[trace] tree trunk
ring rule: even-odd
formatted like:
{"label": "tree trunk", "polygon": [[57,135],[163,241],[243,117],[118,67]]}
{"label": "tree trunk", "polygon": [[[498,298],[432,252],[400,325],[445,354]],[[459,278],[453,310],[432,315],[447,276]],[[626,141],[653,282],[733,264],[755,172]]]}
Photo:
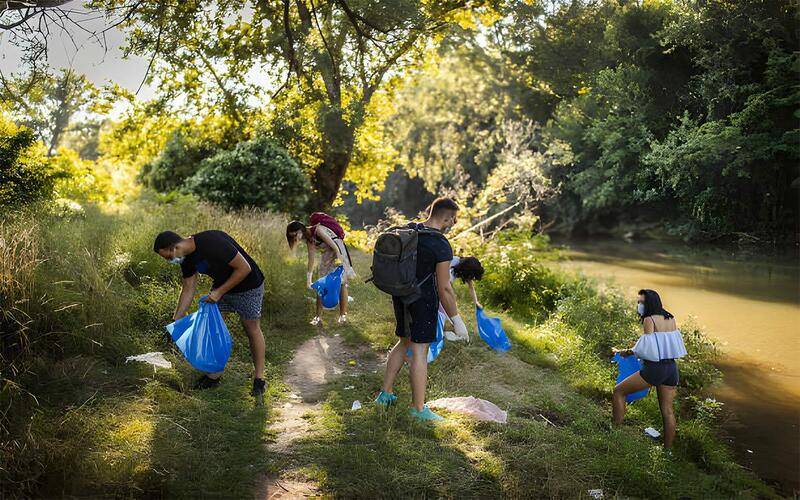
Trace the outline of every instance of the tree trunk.
{"label": "tree trunk", "polygon": [[309,208],[316,210],[325,210],[331,207],[336,198],[343,179],[352,157],[355,135],[356,124],[348,121],[343,117],[343,109],[327,107],[319,117],[323,139],[322,144],[322,163],[316,170],[313,177],[314,198],[309,202]]}

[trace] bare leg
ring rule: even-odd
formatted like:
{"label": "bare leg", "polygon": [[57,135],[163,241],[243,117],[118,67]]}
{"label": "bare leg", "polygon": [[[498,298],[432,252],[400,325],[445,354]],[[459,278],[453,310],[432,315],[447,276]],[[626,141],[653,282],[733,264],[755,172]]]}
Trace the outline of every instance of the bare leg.
{"label": "bare leg", "polygon": [[340,316],[344,316],[347,314],[348,298],[349,295],[348,290],[348,285],[344,282],[341,287],[339,304],[339,308]]}
{"label": "bare leg", "polygon": [[621,425],[623,421],[626,411],[626,395],[637,392],[650,386],[641,376],[638,371],[625,379],[615,387],[612,396],[612,407],[613,423],[616,425]]}
{"label": "bare leg", "polygon": [[252,320],[242,320],[243,327],[248,337],[252,358],[254,365],[254,378],[258,378],[263,379],[263,375],[265,363],[265,341],[260,324],[260,320],[256,319]]}
{"label": "bare leg", "polygon": [[317,294],[316,301],[316,312],[315,316],[319,318],[321,318],[323,308],[321,298]]}
{"label": "bare leg", "polygon": [[412,354],[413,356],[409,368],[412,393],[412,406],[422,412],[425,402],[425,393],[427,381],[427,356],[429,343],[411,343]]}
{"label": "bare leg", "polygon": [[658,385],[657,392],[664,430],[664,446],[667,450],[671,448],[674,440],[676,424],[673,408],[673,402],[676,392],[676,386]]}
{"label": "bare leg", "polygon": [[399,372],[403,365],[406,359],[406,351],[411,343],[409,338],[401,338],[389,353],[387,360],[384,381],[381,390],[387,393],[392,393],[393,385]]}

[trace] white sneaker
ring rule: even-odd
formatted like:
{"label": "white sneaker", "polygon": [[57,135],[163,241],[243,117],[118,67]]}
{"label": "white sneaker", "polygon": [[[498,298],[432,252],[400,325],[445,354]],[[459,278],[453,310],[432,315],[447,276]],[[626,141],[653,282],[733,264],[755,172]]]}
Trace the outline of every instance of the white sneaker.
{"label": "white sneaker", "polygon": [[318,315],[317,317],[314,317],[310,322],[311,325],[313,326],[317,326],[321,324],[321,319]]}
{"label": "white sneaker", "polygon": [[340,315],[337,321],[339,324],[343,324],[347,322],[347,318],[346,315]]}

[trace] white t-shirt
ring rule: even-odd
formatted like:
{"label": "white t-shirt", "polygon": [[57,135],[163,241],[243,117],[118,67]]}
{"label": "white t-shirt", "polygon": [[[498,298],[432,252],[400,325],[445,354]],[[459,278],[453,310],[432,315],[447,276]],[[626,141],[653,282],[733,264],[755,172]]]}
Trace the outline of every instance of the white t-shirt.
{"label": "white t-shirt", "polygon": [[454,267],[458,265],[461,259],[460,257],[456,256],[454,256],[450,263],[450,270],[449,268],[450,275],[450,282],[451,284],[455,281],[456,277],[454,273]]}

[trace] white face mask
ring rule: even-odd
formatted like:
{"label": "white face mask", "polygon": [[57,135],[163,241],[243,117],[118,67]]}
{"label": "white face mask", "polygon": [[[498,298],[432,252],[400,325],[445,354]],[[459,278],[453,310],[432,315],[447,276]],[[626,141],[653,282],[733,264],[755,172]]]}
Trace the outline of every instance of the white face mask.
{"label": "white face mask", "polygon": [[637,311],[640,316],[643,316],[645,312],[645,307],[643,303],[638,303],[637,306]]}
{"label": "white face mask", "polygon": [[173,264],[179,265],[180,264],[184,261],[185,257],[183,256],[179,257],[174,257],[169,261]]}

